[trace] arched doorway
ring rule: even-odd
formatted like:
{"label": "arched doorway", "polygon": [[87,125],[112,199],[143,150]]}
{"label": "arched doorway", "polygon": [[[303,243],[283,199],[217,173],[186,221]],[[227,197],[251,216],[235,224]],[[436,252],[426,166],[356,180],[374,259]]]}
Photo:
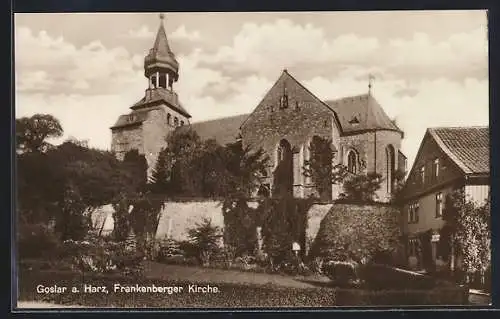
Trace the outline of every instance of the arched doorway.
{"label": "arched doorway", "polygon": [[386,190],[388,194],[392,193],[393,191],[394,181],[395,159],[395,150],[393,146],[389,144],[386,148],[386,170],[387,174],[386,183]]}
{"label": "arched doorway", "polygon": [[276,168],[274,174],[273,195],[278,196],[287,196],[293,194],[293,157],[292,148],[290,144],[286,139],[282,139],[278,145],[276,163]]}

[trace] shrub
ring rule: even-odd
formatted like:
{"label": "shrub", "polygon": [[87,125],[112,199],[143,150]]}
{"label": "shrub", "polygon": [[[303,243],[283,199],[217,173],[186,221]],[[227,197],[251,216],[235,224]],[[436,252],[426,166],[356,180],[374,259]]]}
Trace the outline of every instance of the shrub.
{"label": "shrub", "polygon": [[358,275],[358,267],[357,263],[350,261],[330,261],[325,263],[322,269],[322,271],[327,277],[331,279],[336,286],[345,287],[356,285],[358,285],[360,282]]}
{"label": "shrub", "polygon": [[70,260],[74,267],[82,272],[99,273],[112,273],[117,272],[129,275],[140,275],[142,271],[143,254],[135,250],[128,249],[126,243],[118,243],[105,240],[101,238],[90,238],[89,240],[81,241],[66,240],[63,244],[62,248],[59,253],[59,257],[64,260]]}

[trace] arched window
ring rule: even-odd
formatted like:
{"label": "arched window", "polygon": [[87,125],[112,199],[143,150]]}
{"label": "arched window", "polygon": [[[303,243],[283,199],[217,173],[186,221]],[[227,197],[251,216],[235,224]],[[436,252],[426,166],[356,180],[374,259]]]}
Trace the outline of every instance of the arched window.
{"label": "arched window", "polygon": [[169,112],[167,115],[167,124],[170,125],[171,125],[171,115]]}
{"label": "arched window", "polygon": [[184,121],[181,120],[180,123],[181,126],[184,126]]}
{"label": "arched window", "polygon": [[176,116],[174,119],[174,126],[176,126],[177,127],[179,123],[178,124],[178,119]]}
{"label": "arched window", "polygon": [[347,157],[347,168],[350,173],[356,174],[358,170],[357,164],[358,160],[356,152],[354,150],[350,150]]}
{"label": "arched window", "polygon": [[395,160],[395,151],[393,146],[389,144],[386,148],[386,170],[387,174],[386,183],[386,192],[391,193],[393,189],[394,180]]}

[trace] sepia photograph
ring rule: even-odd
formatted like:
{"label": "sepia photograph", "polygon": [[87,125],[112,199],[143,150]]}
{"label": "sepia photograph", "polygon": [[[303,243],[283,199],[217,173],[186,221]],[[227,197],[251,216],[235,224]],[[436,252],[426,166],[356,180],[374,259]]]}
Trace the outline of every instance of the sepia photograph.
{"label": "sepia photograph", "polygon": [[489,120],[488,20],[486,10],[439,11],[238,12],[14,13],[14,56],[16,201],[13,212],[16,259],[13,308],[17,311],[49,309],[238,309],[323,309],[335,307],[491,307],[490,139]]}

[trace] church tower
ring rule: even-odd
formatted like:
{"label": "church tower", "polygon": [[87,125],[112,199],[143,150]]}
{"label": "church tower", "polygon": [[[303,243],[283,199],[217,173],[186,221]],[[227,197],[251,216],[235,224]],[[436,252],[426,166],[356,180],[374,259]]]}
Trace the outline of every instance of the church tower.
{"label": "church tower", "polygon": [[123,159],[124,155],[129,151],[136,150],[145,156],[148,163],[148,175],[152,172],[159,153],[166,145],[166,136],[177,127],[189,124],[191,116],[184,108],[180,102],[177,94],[174,89],[174,84],[179,78],[179,64],[169,45],[164,25],[164,15],[160,14],[160,25],[153,46],[145,57],[144,62],[144,75],[147,79],[147,86],[144,97],[130,107],[131,112],[120,116],[114,126],[111,127],[112,135],[111,149],[119,159]]}

